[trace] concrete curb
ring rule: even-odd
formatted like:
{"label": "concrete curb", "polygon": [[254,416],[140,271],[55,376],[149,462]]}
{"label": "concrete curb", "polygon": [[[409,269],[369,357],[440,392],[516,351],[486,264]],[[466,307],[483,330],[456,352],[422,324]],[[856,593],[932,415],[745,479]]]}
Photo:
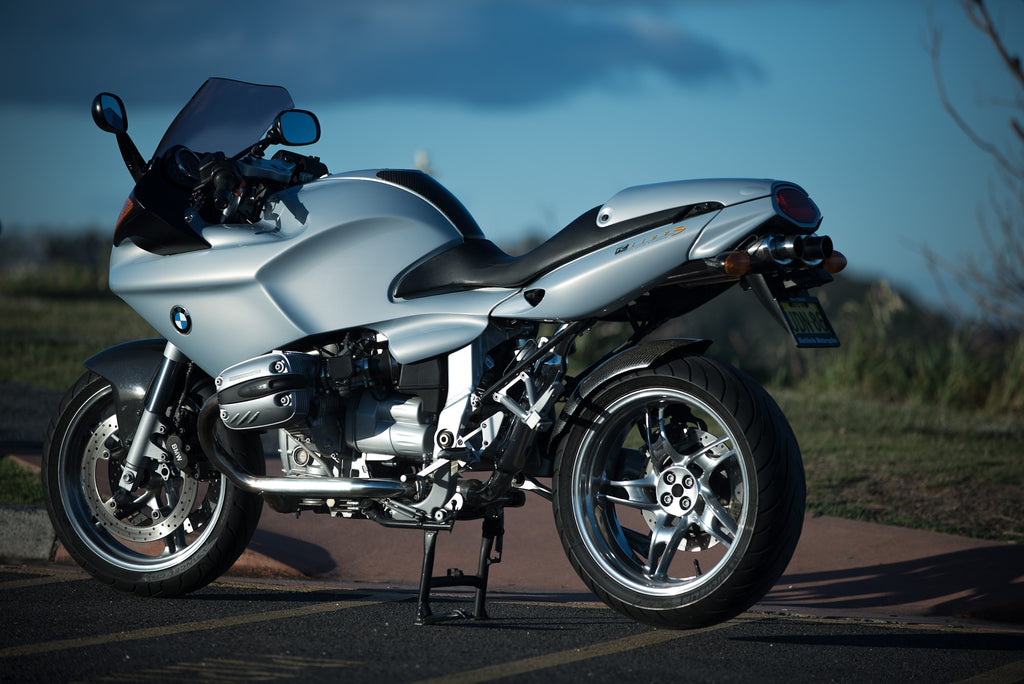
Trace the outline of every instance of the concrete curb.
{"label": "concrete curb", "polygon": [[57,539],[46,509],[41,506],[6,504],[0,504],[0,562],[9,563],[31,563],[52,561],[56,553]]}
{"label": "concrete curb", "polygon": [[[55,563],[63,565],[75,565],[76,563],[57,538],[45,506],[37,505],[0,504],[0,564],[26,564]],[[305,575],[287,564],[247,548],[225,575],[240,577],[303,579]],[[26,457],[24,453],[5,453],[7,457],[24,468],[38,475],[40,468],[36,459]],[[20,450],[31,454],[41,446],[34,443],[17,444],[7,443],[1,453],[13,450],[9,447],[26,446]]]}

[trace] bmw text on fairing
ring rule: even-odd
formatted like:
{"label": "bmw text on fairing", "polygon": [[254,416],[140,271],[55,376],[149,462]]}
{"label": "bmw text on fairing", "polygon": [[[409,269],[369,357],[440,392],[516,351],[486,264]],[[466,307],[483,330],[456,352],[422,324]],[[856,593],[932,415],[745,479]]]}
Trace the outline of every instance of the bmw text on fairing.
{"label": "bmw text on fairing", "polygon": [[[313,144],[322,132],[314,113],[297,109],[285,88],[210,78],[177,116],[147,163],[128,135],[126,108],[117,96],[103,92],[93,102],[93,118],[115,137],[135,184],[113,231],[109,286],[164,337],[121,344],[86,360],[87,371],[66,394],[48,432],[43,470],[48,509],[60,539],[80,565],[104,583],[144,596],[175,596],[200,588],[226,571],[245,550],[265,502],[281,513],[309,512],[422,531],[425,549],[416,622],[425,623],[467,615],[431,613],[430,589],[459,583],[477,588],[472,617],[485,618],[488,571],[501,557],[504,508],[522,506],[528,494],[549,499],[567,557],[584,582],[608,605],[639,621],[668,628],[693,628],[729,619],[757,602],[781,575],[797,544],[804,512],[804,479],[799,446],[785,418],[769,395],[739,370],[704,355],[712,342],[696,339],[644,340],[664,322],[705,305],[735,285],[752,292],[803,347],[839,345],[826,314],[810,290],[830,282],[846,261],[818,231],[822,215],[804,190],[791,182],[757,179],[675,181],[627,188],[577,218],[529,254],[511,258],[489,240],[462,204],[432,177],[418,171],[385,169],[330,174],[321,159],[271,147]],[[473,576],[433,577],[436,534],[473,518],[483,521],[479,566]],[[567,369],[576,338],[601,321],[628,322],[614,348],[574,376]],[[264,444],[275,445],[281,471],[265,473]]]}

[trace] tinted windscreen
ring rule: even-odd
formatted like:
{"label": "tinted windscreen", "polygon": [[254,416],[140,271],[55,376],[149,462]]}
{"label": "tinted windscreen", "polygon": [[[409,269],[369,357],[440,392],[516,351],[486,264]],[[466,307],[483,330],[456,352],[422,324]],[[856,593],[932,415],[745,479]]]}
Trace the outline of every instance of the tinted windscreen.
{"label": "tinted windscreen", "polygon": [[177,116],[165,133],[154,156],[160,157],[169,149],[181,145],[200,153],[222,152],[230,158],[261,140],[279,113],[293,108],[293,100],[284,87],[259,85],[226,79],[210,78],[197,92]]}

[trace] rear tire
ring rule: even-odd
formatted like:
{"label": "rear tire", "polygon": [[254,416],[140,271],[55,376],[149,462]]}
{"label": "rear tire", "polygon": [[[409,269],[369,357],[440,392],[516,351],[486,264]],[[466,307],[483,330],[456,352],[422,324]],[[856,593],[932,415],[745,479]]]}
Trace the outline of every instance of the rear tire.
{"label": "rear tire", "polygon": [[564,548],[577,573],[596,595],[613,608],[638,621],[660,627],[682,629],[702,627],[734,617],[761,599],[781,576],[799,540],[804,513],[805,483],[799,448],[788,422],[770,396],[748,377],[731,367],[701,356],[687,356],[658,367],[619,375],[591,393],[570,420],[568,432],[559,444],[554,470],[554,514]]}
{"label": "rear tire", "polygon": [[[115,516],[113,500],[127,450],[117,424],[114,389],[107,380],[89,371],[67,392],[49,428],[42,459],[43,488],[46,504],[58,538],[78,564],[97,579],[120,590],[144,596],[174,596],[188,593],[208,584],[229,569],[246,548],[257,525],[262,508],[261,496],[241,491],[216,471],[179,470],[172,460],[162,464],[149,460],[132,493],[133,511],[126,517]],[[186,418],[178,433],[193,455],[202,453],[195,435],[195,418],[208,390],[193,389],[188,401],[192,415]]]}

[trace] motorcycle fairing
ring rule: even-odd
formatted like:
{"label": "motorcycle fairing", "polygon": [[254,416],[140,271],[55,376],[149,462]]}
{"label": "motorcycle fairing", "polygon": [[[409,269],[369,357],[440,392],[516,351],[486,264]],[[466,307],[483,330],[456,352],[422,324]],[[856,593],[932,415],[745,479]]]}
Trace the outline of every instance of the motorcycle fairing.
{"label": "motorcycle fairing", "polygon": [[633,214],[649,211],[655,202],[675,203],[698,197],[715,197],[715,207],[727,201],[731,204],[709,213],[703,213],[679,223],[667,225],[624,239],[557,268],[530,283],[522,290],[500,304],[493,312],[494,316],[532,320],[572,320],[607,315],[657,285],[688,261],[713,258],[734,247],[741,240],[777,216],[770,194],[775,181],[746,181],[739,179],[714,181],[683,181],[627,189],[599,210],[599,221],[605,210],[612,216],[627,216],[626,220],[634,220]]}
{"label": "motorcycle fairing", "polygon": [[[403,268],[462,240],[462,236],[435,207],[417,195],[367,173],[325,178],[281,193],[266,207],[265,220],[255,225],[207,226],[202,230],[212,249],[165,256],[149,253],[126,241],[111,252],[110,288],[139,312],[151,325],[212,376],[231,365],[312,335],[417,315],[430,316],[456,314],[480,317],[479,328],[485,327],[487,312],[509,292],[467,292],[412,303],[392,302],[387,295],[392,281]],[[184,307],[193,322],[188,335],[174,327],[169,312],[175,307]]]}
{"label": "motorcycle fairing", "polygon": [[678,206],[695,206],[701,204],[729,206],[768,196],[772,193],[774,181],[765,179],[700,179],[667,182],[631,187],[618,192],[600,208],[598,222],[601,227],[608,227],[638,218],[667,207]]}
{"label": "motorcycle fairing", "polygon": [[171,186],[159,177],[162,171],[151,169],[142,175],[126,202],[116,226],[112,242],[116,246],[131,238],[141,248],[159,255],[170,255],[209,248],[210,244],[185,221],[184,214],[188,204],[189,194],[180,188]]}
{"label": "motorcycle fairing", "polygon": [[[324,333],[364,327],[387,335],[392,353],[400,363],[415,362],[465,346],[485,329],[490,316],[535,320],[568,321],[612,312],[654,285],[692,256],[691,251],[715,248],[775,214],[769,196],[773,181],[740,180],[684,181],[631,188],[620,192],[595,212],[589,212],[558,234],[532,255],[495,262],[498,274],[492,277],[476,266],[462,268],[462,282],[412,299],[390,294],[425,272],[428,287],[439,286],[437,263],[487,240],[476,236],[471,217],[452,222],[462,204],[439,209],[450,194],[420,188],[415,175],[372,170],[335,175],[283,191],[268,201],[263,220],[254,225],[209,225],[201,230],[211,249],[159,256],[126,241],[112,251],[110,287],[162,334],[211,375],[244,360]],[[743,219],[713,230],[716,217],[729,213],[729,205],[742,208]],[[192,323],[186,332],[175,326],[170,312],[184,309]]]}
{"label": "motorcycle fairing", "polygon": [[687,255],[699,231],[714,214],[705,214],[695,218],[693,223],[671,224],[611,244],[561,266],[533,281],[524,289],[500,304],[493,312],[496,317],[535,320],[578,320],[606,315],[618,309],[640,294],[652,288],[687,259]]}

